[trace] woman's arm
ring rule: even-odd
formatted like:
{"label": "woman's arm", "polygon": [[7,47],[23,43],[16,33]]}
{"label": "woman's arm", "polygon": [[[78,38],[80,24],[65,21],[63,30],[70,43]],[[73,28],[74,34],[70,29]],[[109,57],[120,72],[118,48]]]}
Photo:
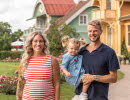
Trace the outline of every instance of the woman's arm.
{"label": "woman's arm", "polygon": [[24,88],[25,80],[23,77],[22,72],[22,67],[20,65],[18,73],[18,80],[16,94],[16,100],[22,100],[23,88]]}
{"label": "woman's arm", "polygon": [[55,100],[60,100],[60,70],[58,60],[57,62],[56,58],[52,57],[52,62],[53,76],[53,82],[55,90]]}

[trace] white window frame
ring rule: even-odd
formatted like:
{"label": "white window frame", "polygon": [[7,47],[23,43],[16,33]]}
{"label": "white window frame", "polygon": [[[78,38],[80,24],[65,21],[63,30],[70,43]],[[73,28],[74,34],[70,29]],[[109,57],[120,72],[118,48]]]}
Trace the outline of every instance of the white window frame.
{"label": "white window frame", "polygon": [[[88,23],[88,15],[84,14],[82,14],[80,15],[79,16],[79,25],[87,25]],[[83,23],[81,23],[81,16],[83,17]],[[84,17],[86,17],[86,24],[84,18]]]}

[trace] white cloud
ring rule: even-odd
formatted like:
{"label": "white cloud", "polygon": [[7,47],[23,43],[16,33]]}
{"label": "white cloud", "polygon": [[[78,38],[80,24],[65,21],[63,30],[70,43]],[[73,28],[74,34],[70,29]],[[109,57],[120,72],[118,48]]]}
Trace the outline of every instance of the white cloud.
{"label": "white cloud", "polygon": [[15,31],[18,29],[22,29],[23,30],[34,25],[34,20],[29,21],[25,21],[28,19],[32,17],[33,12],[35,4],[37,0],[0,0],[0,21],[8,22],[12,27],[12,30]]}

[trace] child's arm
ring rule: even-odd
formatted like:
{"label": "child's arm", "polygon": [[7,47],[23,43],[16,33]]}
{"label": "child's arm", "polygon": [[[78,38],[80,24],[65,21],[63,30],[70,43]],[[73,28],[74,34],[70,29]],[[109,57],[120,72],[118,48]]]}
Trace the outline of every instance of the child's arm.
{"label": "child's arm", "polygon": [[62,69],[63,73],[68,77],[72,77],[71,76],[70,72],[67,71],[67,69]]}

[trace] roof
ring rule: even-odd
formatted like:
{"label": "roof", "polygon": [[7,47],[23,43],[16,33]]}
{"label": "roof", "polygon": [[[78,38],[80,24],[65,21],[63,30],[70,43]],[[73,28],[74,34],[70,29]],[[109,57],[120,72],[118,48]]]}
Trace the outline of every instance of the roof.
{"label": "roof", "polygon": [[130,15],[125,15],[127,16],[122,16],[118,19],[121,20],[126,20],[130,19]]}
{"label": "roof", "polygon": [[48,15],[65,15],[68,10],[75,5],[75,2],[72,0],[41,0],[43,3],[45,7],[46,11]]}
{"label": "roof", "polygon": [[[88,4],[89,0],[87,1],[81,1],[76,5],[69,10],[66,14],[66,15],[57,20],[58,25],[59,24],[62,24],[66,22],[69,18],[79,11],[83,6],[86,6],[86,8],[90,6],[89,4]],[[86,5],[87,3],[88,5],[88,6]],[[84,8],[84,10],[85,10],[85,9]],[[75,15],[75,17],[76,17],[76,16]]]}

